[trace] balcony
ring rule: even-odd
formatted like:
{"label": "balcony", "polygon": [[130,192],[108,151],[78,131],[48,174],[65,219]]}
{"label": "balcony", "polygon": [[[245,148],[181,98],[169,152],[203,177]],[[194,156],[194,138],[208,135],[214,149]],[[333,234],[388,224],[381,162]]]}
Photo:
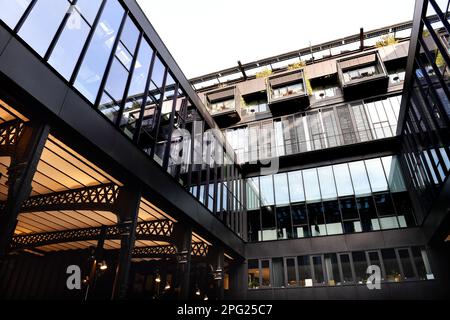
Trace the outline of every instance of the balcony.
{"label": "balcony", "polygon": [[241,120],[241,116],[240,95],[236,87],[231,88],[227,87],[212,92],[208,92],[205,96],[205,104],[207,108],[211,115],[219,126],[220,127],[226,127],[237,123]]}
{"label": "balcony", "polygon": [[337,67],[339,79],[341,85],[346,99],[357,99],[378,94],[387,93],[389,82],[389,76],[385,66],[380,57],[378,52],[368,52],[360,55],[342,59],[337,61]]}
{"label": "balcony", "polygon": [[268,104],[273,116],[280,116],[297,112],[303,110],[309,106],[310,102],[307,87],[305,76],[303,69],[295,70],[286,72],[269,77],[267,83],[268,88],[267,92],[268,96]]}

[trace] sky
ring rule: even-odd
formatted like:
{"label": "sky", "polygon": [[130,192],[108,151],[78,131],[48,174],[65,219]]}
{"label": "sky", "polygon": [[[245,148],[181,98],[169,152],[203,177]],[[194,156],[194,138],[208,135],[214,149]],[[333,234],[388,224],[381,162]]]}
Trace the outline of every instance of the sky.
{"label": "sky", "polygon": [[412,20],[415,0],[240,0],[138,0],[139,4],[179,65],[186,76],[190,78],[236,66],[238,60],[245,63],[292,51],[309,46],[310,41],[313,45],[359,33],[361,27],[370,30],[401,22]]}

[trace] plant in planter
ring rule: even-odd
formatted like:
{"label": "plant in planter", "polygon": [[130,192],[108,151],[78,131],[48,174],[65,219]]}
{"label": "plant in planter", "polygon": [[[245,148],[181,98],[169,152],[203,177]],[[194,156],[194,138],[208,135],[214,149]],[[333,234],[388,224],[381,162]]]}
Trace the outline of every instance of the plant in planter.
{"label": "plant in planter", "polygon": [[266,69],[265,69],[261,71],[257,73],[256,72],[256,76],[257,80],[259,78],[265,78],[271,75],[272,75],[272,70]]}
{"label": "plant in planter", "polygon": [[375,44],[377,48],[383,47],[391,45],[399,43],[398,42],[394,35],[384,35],[386,36],[382,36]]}
{"label": "plant in planter", "polygon": [[291,64],[288,65],[288,70],[295,70],[303,68],[306,66],[306,62],[304,61],[301,61]]}

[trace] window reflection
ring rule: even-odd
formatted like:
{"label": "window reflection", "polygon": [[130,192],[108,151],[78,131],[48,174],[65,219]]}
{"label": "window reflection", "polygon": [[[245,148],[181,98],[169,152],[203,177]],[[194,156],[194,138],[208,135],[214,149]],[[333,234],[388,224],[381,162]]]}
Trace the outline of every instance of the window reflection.
{"label": "window reflection", "polygon": [[12,29],[14,29],[27,8],[31,2],[31,0],[0,0],[0,8],[3,8],[0,12],[0,20],[2,20]]}
{"label": "window reflection", "polygon": [[[40,55],[44,56],[64,17],[68,11],[70,5],[68,1],[40,0],[34,6],[31,12],[20,29],[18,34]],[[2,7],[1,6],[3,12],[3,5]]]}
{"label": "window reflection", "polygon": [[74,85],[88,100],[94,103],[106,68],[107,62],[115,40],[117,36],[117,32],[121,21],[125,11],[117,1],[108,1],[106,4],[98,26],[89,47],[77,78]]}

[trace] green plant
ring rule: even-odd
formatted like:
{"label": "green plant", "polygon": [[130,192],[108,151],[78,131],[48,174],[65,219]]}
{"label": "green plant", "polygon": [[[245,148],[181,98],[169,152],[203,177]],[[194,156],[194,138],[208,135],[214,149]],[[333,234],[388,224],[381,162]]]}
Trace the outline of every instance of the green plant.
{"label": "green plant", "polygon": [[303,68],[306,66],[306,62],[304,61],[301,61],[291,64],[288,65],[288,70],[295,70]]}
{"label": "green plant", "polygon": [[437,67],[441,68],[445,66],[445,64],[446,64],[444,59],[441,53],[437,48],[436,51],[437,53],[435,63]]}
{"label": "green plant", "polygon": [[398,43],[398,40],[392,35],[384,35],[386,36],[382,36],[376,43],[376,47],[378,48],[391,45]]}
{"label": "green plant", "polygon": [[261,71],[256,73],[256,78],[265,78],[271,75],[272,74],[272,70],[270,70],[266,68],[267,69],[265,69]]}

